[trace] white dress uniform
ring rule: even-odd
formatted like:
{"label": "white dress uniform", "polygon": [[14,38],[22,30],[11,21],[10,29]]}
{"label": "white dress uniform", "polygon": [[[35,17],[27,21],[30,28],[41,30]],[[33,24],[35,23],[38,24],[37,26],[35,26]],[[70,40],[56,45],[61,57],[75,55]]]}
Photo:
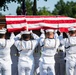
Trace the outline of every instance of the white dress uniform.
{"label": "white dress uniform", "polygon": [[[11,75],[11,65],[12,63],[10,55],[10,48],[14,43],[14,39],[12,38],[14,38],[12,34],[11,37],[9,40],[7,40],[3,38],[1,39],[0,37],[0,75]],[[5,34],[6,32],[5,28],[4,30],[3,28],[1,31],[0,29],[0,34]]]}
{"label": "white dress uniform", "polygon": [[[38,44],[38,40],[37,38],[40,38],[38,36],[33,33],[32,32],[32,36],[36,38],[34,38],[35,40],[27,40],[29,41],[21,40],[22,41],[19,40],[15,42],[15,45],[20,52],[20,54],[18,64],[18,71],[19,75],[35,75],[33,74],[34,68],[34,60],[33,53],[35,48]],[[22,34],[30,34],[30,32],[28,31],[23,31]],[[36,40],[36,39],[37,39],[37,40]]]}
{"label": "white dress uniform", "polygon": [[[69,36],[68,38],[63,40],[63,44],[65,47],[66,55],[66,59],[65,57],[66,61],[66,74],[69,75],[76,75],[75,70],[76,72],[76,37]],[[74,30],[74,28],[69,28],[69,32],[70,31]]]}
{"label": "white dress uniform", "polygon": [[[46,38],[45,40],[45,36],[43,33],[40,38],[41,38],[40,43],[40,44],[42,47],[42,53],[41,51],[42,54],[41,55],[39,67],[40,67],[40,75],[55,75],[55,63],[54,56],[56,53],[58,47],[60,43],[59,44],[59,39],[55,38],[57,39],[53,38],[53,39]],[[50,29],[46,30],[46,32],[54,32],[54,30],[50,30],[52,29],[48,30]]]}

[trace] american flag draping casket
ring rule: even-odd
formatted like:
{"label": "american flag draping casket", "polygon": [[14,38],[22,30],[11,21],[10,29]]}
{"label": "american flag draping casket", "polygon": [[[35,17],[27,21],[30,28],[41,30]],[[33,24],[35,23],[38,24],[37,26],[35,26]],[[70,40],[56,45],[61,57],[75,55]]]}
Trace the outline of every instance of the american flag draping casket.
{"label": "american flag draping casket", "polygon": [[67,32],[68,28],[69,27],[73,26],[76,27],[76,19],[74,18],[72,18],[64,16],[15,16],[9,15],[11,16],[5,16],[6,18],[6,22],[8,31],[10,32],[14,32],[23,30],[27,29],[25,30],[38,30],[42,28],[45,29],[49,28],[58,29],[62,32],[65,32],[63,31]]}

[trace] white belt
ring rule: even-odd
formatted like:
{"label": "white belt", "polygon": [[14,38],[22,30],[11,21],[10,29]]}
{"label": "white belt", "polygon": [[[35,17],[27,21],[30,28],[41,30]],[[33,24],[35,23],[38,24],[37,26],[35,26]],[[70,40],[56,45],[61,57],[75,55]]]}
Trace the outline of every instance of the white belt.
{"label": "white belt", "polygon": [[40,61],[44,63],[55,63],[54,56],[50,57],[45,56],[41,56]]}

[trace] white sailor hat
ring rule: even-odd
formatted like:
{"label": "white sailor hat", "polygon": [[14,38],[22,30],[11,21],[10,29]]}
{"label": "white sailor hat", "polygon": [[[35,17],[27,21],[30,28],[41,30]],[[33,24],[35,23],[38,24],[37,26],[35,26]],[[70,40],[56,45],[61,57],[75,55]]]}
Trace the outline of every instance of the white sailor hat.
{"label": "white sailor hat", "polygon": [[31,34],[31,32],[29,31],[21,31],[21,34]]}
{"label": "white sailor hat", "polygon": [[47,28],[46,33],[49,32],[55,32],[54,29],[48,29]]}
{"label": "white sailor hat", "polygon": [[76,28],[72,27],[70,27],[69,29],[68,27],[68,31],[75,31],[76,29]]}
{"label": "white sailor hat", "polygon": [[5,34],[6,32],[6,28],[2,28],[1,30],[0,28],[0,34]]}

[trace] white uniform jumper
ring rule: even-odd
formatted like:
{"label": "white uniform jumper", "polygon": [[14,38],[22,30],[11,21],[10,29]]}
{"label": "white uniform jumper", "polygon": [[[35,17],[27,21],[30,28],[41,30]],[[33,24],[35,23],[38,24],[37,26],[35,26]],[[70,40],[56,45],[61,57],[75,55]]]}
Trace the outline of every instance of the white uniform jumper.
{"label": "white uniform jumper", "polygon": [[11,40],[1,39],[0,40],[0,75],[11,75],[11,65],[12,63],[10,55],[10,47],[14,44],[14,40],[12,35],[10,39]]}
{"label": "white uniform jumper", "polygon": [[65,57],[66,61],[66,74],[69,75],[76,75],[76,73],[73,72],[76,71],[76,37],[70,37],[67,39],[65,39],[63,44],[64,44],[66,51],[66,59]]}
{"label": "white uniform jumper", "polygon": [[[38,40],[31,40],[27,41],[21,40],[22,41],[19,40],[15,42],[15,45],[20,52],[20,54],[18,64],[18,71],[19,75],[33,75],[33,73],[32,73],[34,70],[34,61],[33,54],[34,50],[38,43]],[[39,38],[34,34],[33,33],[33,37],[37,37],[35,39]]]}
{"label": "white uniform jumper", "polygon": [[47,39],[43,38],[45,37],[43,33],[41,36],[42,39],[40,40],[40,44],[42,47],[42,52],[40,62],[40,75],[55,75],[55,70],[54,66],[55,68],[55,63],[54,56],[56,53],[57,49],[59,45],[59,41],[56,37],[56,39],[52,38],[54,39],[45,38]]}

